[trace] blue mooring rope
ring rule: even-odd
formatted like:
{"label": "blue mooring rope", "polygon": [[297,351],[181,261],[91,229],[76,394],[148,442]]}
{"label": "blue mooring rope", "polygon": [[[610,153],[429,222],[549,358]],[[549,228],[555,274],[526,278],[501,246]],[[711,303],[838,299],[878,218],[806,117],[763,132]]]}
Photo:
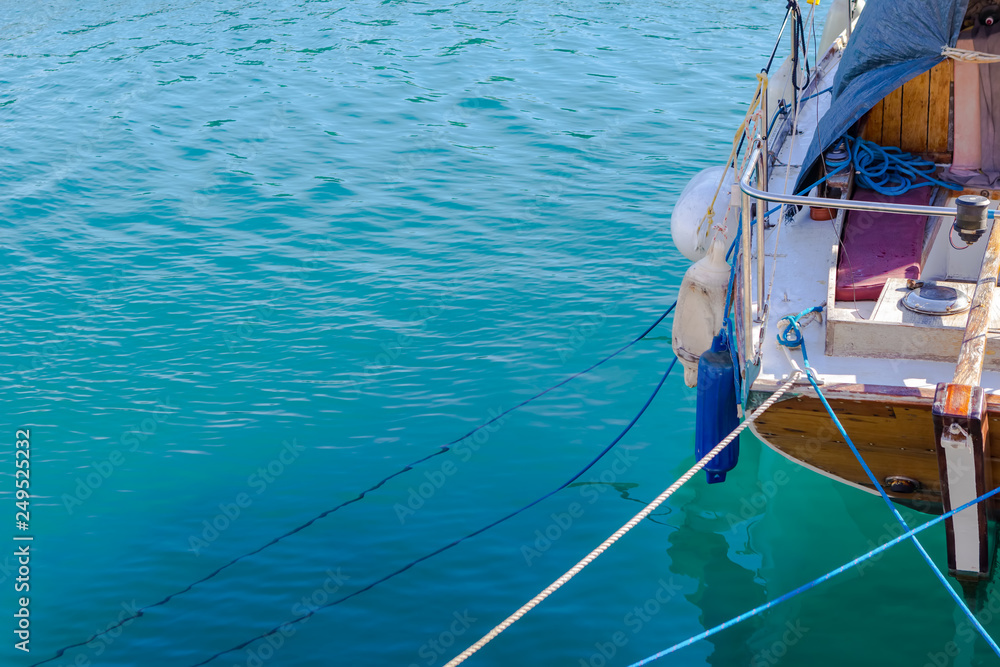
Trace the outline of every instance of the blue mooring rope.
{"label": "blue mooring rope", "polygon": [[916,538],[916,534],[999,493],[998,487],[955,509],[912,529],[905,522],[864,460],[815,381],[813,368],[809,363],[804,339],[798,321],[810,313],[823,311],[824,306],[817,306],[781,319],[789,323],[778,335],[778,344],[792,348],[801,347],[807,377],[843,437],[897,520],[907,532],[853,560],[779,597],[662,651],[634,663],[628,667],[640,667],[740,623],[800,594],[905,540],[910,539],[946,589],[994,652],[1000,657],[1000,649],[947,580]]}
{"label": "blue mooring rope", "polygon": [[779,344],[787,347],[794,348],[801,346],[804,362],[807,368],[811,368],[808,362],[803,336],[798,323],[801,318],[811,313],[821,313],[825,306],[816,306],[804,310],[796,315],[792,316],[787,316],[778,321],[787,321],[790,323],[784,329],[778,333],[778,340]]}
{"label": "blue mooring rope", "polygon": [[[819,180],[802,189],[797,195],[805,194],[852,163],[856,169],[859,183],[864,187],[886,195],[898,195],[920,187],[936,185],[953,190],[961,190],[961,186],[934,178],[935,164],[894,148],[884,148],[866,140],[845,135],[844,139],[850,152],[850,158],[837,165]],[[910,537],[923,558],[931,567],[933,572],[994,652],[1000,657],[1000,648],[975,617],[947,580],[919,542],[913,535],[999,492],[999,487],[964,506],[912,530],[889,543],[795,590],[657,654],[635,663],[631,667],[643,665],[730,627],[815,586],[856,564]],[[801,318],[811,313],[823,311],[823,305],[804,310],[796,315],[782,318],[789,323],[778,335],[778,344],[792,348],[801,347],[807,377],[843,437],[897,520],[904,528],[908,526],[891,501],[850,438],[815,381],[801,330],[798,323]],[[737,236],[727,252],[727,261],[737,244],[743,225],[739,225]],[[830,87],[805,98],[801,102],[829,91]],[[765,218],[780,209],[780,204],[767,211]],[[731,271],[729,292],[732,288],[733,276]]]}
{"label": "blue mooring rope", "polygon": [[240,650],[255,642],[280,632],[284,629],[306,620],[321,610],[338,605],[408,570],[416,565],[456,546],[514,517],[564,489],[577,480],[600,460],[626,435],[644,413],[651,403],[677,363],[677,357],[674,357],[658,384],[638,413],[611,443],[583,468],[561,485],[518,509],[502,517],[417,559],[411,561],[404,566],[363,587],[337,599],[317,607],[311,607],[307,613],[285,622],[267,631],[228,649],[216,653],[201,662],[196,663],[191,667],[199,667],[213,661],[217,658],[229,653]]}
{"label": "blue mooring rope", "polygon": [[[875,476],[831,407],[815,379],[815,372],[808,359],[805,342],[798,323],[800,318],[811,312],[820,312],[824,307],[818,306],[807,309],[792,317],[782,318],[789,323],[778,336],[778,343],[784,346],[801,348],[806,376],[831,418],[870,480],[900,525],[905,529],[909,527],[886,493],[882,485]],[[920,542],[913,536],[912,542],[947,591],[997,656],[1000,657],[1000,648],[981,624],[933,561]],[[789,331],[794,329],[794,336]]]}
{"label": "blue mooring rope", "polygon": [[724,630],[761,613],[806,591],[881,553],[907,539],[911,539],[917,534],[953,516],[958,513],[992,497],[1000,492],[1000,487],[998,487],[955,509],[916,527],[882,545],[815,579],[766,603],[662,651],[634,663],[628,667],[640,667]]}
{"label": "blue mooring rope", "polygon": [[[140,608],[135,612],[91,636],[87,640],[62,647],[50,658],[34,663],[29,667],[35,667],[59,658],[72,648],[83,646],[141,616],[148,610],[165,604],[174,598],[215,577],[223,571],[240,561],[258,553],[346,506],[360,501],[369,493],[379,488],[392,479],[410,470],[415,466],[448,451],[455,445],[514,411],[600,366],[623,352],[643,339],[667,317],[677,305],[676,300],[661,316],[636,338],[597,362],[504,411],[461,436],[439,447],[437,451],[414,461],[361,492],[355,497],[339,504],[321,513],[254,550],[232,559],[212,572],[182,589],[170,594],[158,601]],[[636,417],[615,440],[569,482],[515,512],[408,565],[362,589],[326,606],[331,606],[365,591],[427,559],[514,516],[562,489],[596,464],[628,431],[643,413],[656,395],[677,361],[675,357],[652,395]],[[268,636],[270,632],[231,650],[236,650],[260,638]],[[211,660],[228,651],[214,655]],[[290,622],[298,622],[308,616]]]}

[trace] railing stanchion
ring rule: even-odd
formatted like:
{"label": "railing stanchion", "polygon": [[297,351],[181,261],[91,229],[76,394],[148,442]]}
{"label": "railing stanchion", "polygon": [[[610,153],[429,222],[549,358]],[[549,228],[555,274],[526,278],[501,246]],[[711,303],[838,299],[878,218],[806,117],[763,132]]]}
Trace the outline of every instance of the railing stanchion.
{"label": "railing stanchion", "polygon": [[[741,258],[742,316],[744,343],[744,363],[748,365],[752,363],[754,358],[753,349],[753,331],[752,327],[753,313],[752,271],[753,267],[751,255],[752,237],[751,198],[745,192],[742,196],[741,225]],[[749,165],[753,166],[752,160]]]}
{"label": "railing stanchion", "polygon": [[[757,226],[756,237],[757,251],[757,265],[756,269],[757,289],[757,301],[756,320],[759,324],[763,321],[765,297],[764,289],[765,261],[764,234],[766,203],[760,199],[756,199]],[[766,139],[762,142],[764,150],[760,152],[757,169],[758,179],[758,184],[762,185],[762,189],[766,192],[768,185],[766,147]]]}

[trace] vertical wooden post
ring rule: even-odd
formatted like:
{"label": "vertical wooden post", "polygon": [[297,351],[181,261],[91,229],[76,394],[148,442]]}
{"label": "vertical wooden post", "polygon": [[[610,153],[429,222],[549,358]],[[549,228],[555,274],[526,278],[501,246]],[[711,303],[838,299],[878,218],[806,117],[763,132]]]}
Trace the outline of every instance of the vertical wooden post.
{"label": "vertical wooden post", "polygon": [[[953,382],[938,384],[932,409],[942,495],[945,511],[961,506],[992,489],[988,424],[984,389],[979,386],[985,356],[989,322],[989,314],[1000,268],[1000,223],[994,222],[991,231],[969,315]],[[946,521],[949,572],[963,584],[973,584],[990,577],[992,554],[989,548],[989,511],[984,502],[959,513]]]}
{"label": "vertical wooden post", "polygon": [[[939,471],[945,512],[969,502],[993,487],[990,479],[988,421],[985,408],[985,392],[981,387],[950,383],[939,383],[937,387],[933,407],[933,415]],[[991,570],[991,556],[988,537],[988,515],[986,503],[979,503],[946,520],[948,563],[950,574],[961,581],[977,582],[989,578]]]}

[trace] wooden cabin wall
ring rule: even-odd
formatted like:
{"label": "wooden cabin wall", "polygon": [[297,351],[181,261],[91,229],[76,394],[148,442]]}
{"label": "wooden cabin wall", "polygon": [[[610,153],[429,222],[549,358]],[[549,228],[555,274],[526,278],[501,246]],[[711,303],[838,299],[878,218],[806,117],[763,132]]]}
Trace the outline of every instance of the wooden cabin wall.
{"label": "wooden cabin wall", "polygon": [[930,70],[916,77],[888,95],[867,114],[862,137],[883,146],[894,146],[937,162],[952,162],[951,119],[951,108],[953,69],[953,61],[946,60]]}

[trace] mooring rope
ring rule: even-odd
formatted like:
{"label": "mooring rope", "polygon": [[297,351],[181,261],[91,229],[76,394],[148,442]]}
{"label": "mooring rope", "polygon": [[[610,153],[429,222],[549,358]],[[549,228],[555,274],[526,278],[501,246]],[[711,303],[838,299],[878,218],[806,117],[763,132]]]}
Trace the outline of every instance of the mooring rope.
{"label": "mooring rope", "polygon": [[959,507],[920,525],[829,572],[795,589],[740,615],[666,649],[632,664],[628,667],[641,667],[669,654],[709,637],[763,612],[812,588],[877,555],[927,529],[999,493],[1000,486]]}
{"label": "mooring rope", "polygon": [[983,64],[997,63],[1000,62],[1000,55],[994,54],[990,54],[977,51],[945,46],[941,49],[941,54],[946,57],[961,62]]}
{"label": "mooring rope", "polygon": [[570,569],[541,592],[495,627],[479,640],[447,663],[444,667],[455,667],[463,662],[569,581],[651,513],[706,465],[764,412],[792,387],[799,375],[796,371],[790,379],[765,401],[746,419],[681,477],[619,529]]}
{"label": "mooring rope", "polygon": [[285,539],[303,530],[319,520],[347,506],[361,501],[368,494],[378,489],[392,479],[405,473],[421,463],[449,451],[452,447],[501,419],[512,412],[602,365],[642,340],[672,312],[677,304],[676,300],[659,318],[637,337],[614,352],[588,367],[568,377],[495,416],[459,437],[443,445],[436,451],[412,462],[399,470],[385,477],[353,498],[343,502],[319,514],[266,543],[254,550],[236,557],[184,588],[174,592],[155,602],[140,608],[130,615],[94,634],[85,640],[62,647],[51,657],[32,664],[30,667],[36,667],[59,658],[72,648],[83,646],[141,616],[150,609],[164,605],[173,599],[212,579],[228,568],[243,560],[259,553]]}
{"label": "mooring rope", "polygon": [[578,479],[606,455],[631,429],[645,412],[652,402],[675,366],[678,359],[674,357],[659,383],[640,410],[612,442],[583,468],[558,487],[516,510],[500,518],[419,558],[413,560],[387,575],[347,595],[317,607],[310,608],[309,612],[284,623],[228,649],[216,653],[192,667],[204,665],[228,653],[239,650],[259,640],[275,634],[286,628],[306,620],[321,610],[338,605],[410,569],[416,565],[456,546],[514,517],[566,488]]}
{"label": "mooring rope", "polygon": [[[792,348],[800,346],[803,358],[804,373],[830,417],[874,487],[878,492],[898,523],[905,529],[909,529],[908,524],[893,504],[881,484],[875,476],[848,434],[827,400],[815,378],[815,371],[808,359],[805,342],[799,324],[799,319],[810,313],[822,311],[823,307],[818,306],[804,310],[797,315],[784,317],[779,322],[788,320],[788,325],[778,336],[779,345]],[[1000,648],[968,607],[966,603],[952,586],[916,537],[911,537],[911,541],[937,578],[959,607],[997,656],[1000,657]],[[795,363],[795,377],[800,373]]]}

